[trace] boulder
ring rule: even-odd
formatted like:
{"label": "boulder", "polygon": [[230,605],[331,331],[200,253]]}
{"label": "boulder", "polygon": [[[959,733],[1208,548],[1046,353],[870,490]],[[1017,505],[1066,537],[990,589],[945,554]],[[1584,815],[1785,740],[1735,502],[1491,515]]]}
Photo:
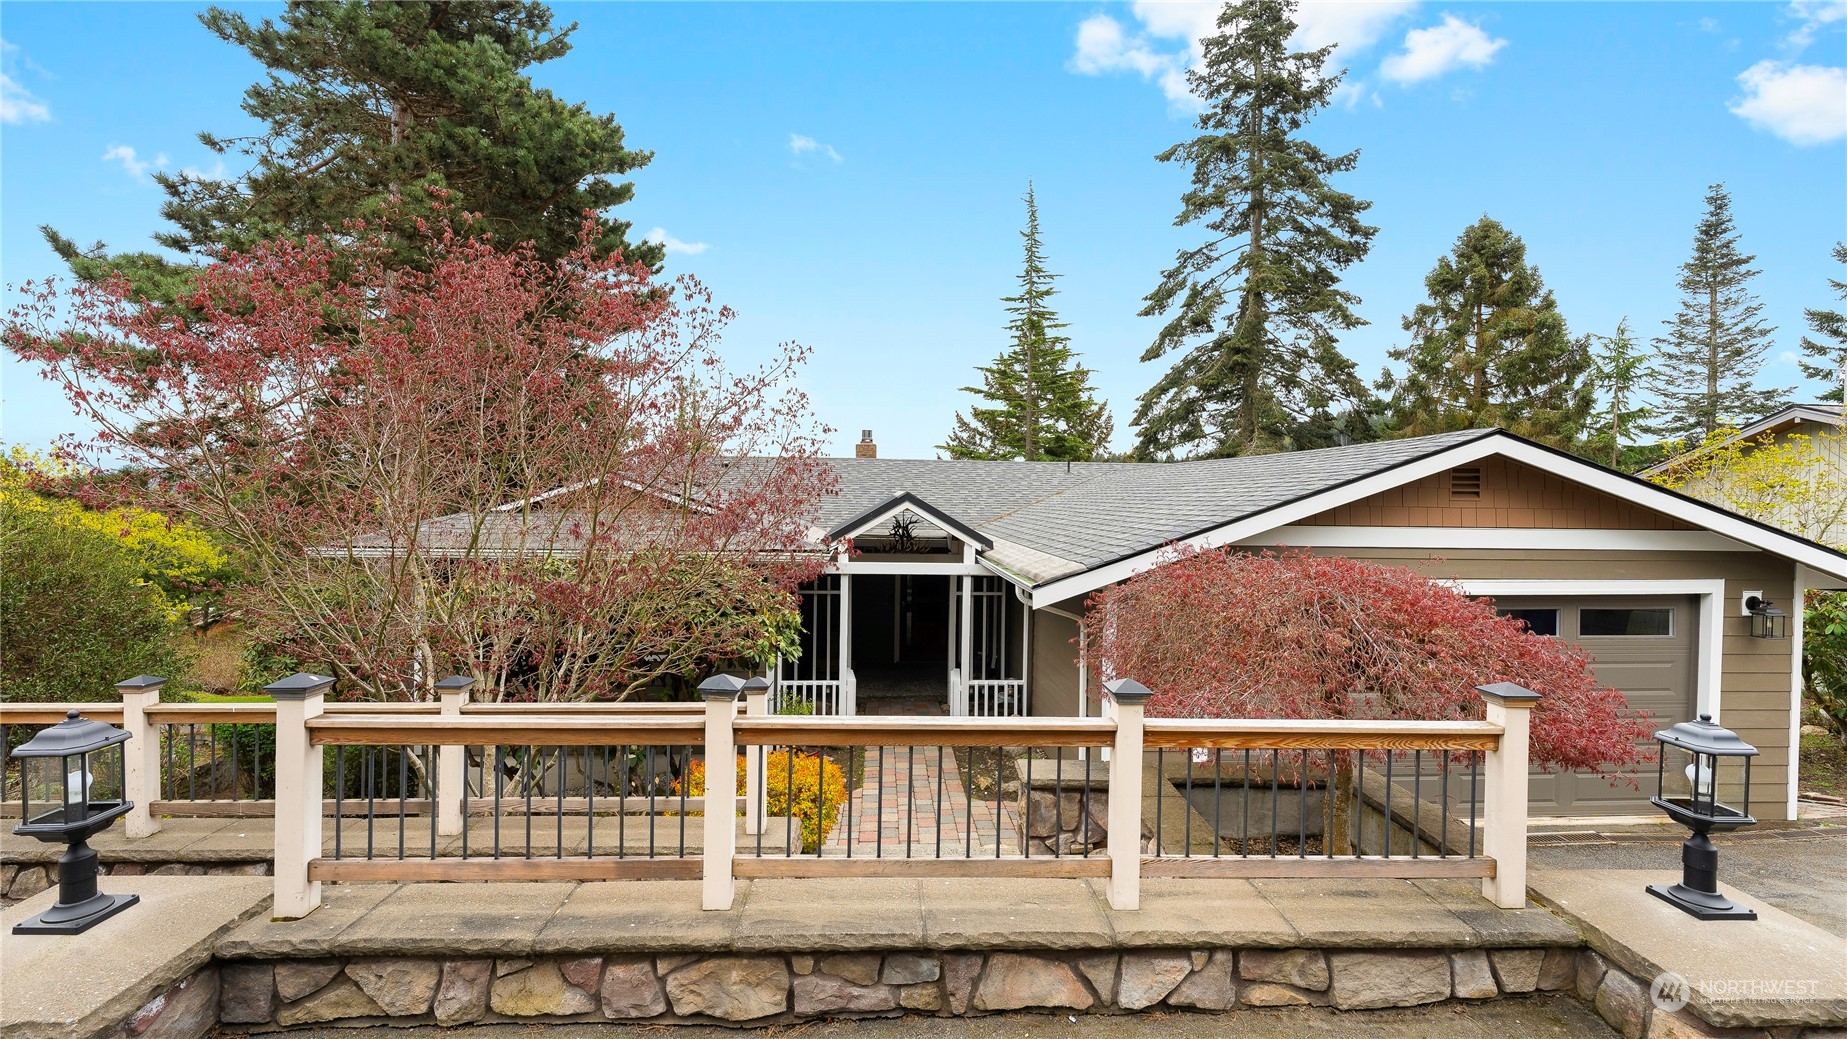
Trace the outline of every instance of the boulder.
{"label": "boulder", "polygon": [[1190,1007],[1205,1010],[1229,1010],[1237,1005],[1237,985],[1235,979],[1235,955],[1233,951],[1221,949],[1211,953],[1205,966],[1184,979],[1166,999],[1170,1006]]}
{"label": "boulder", "polygon": [[603,975],[600,993],[602,1010],[605,1016],[615,1019],[650,1018],[667,1012],[667,1005],[663,987],[648,959],[639,957],[611,957]]}
{"label": "boulder", "polygon": [[1325,991],[1329,984],[1329,975],[1326,961],[1322,951],[1312,950],[1245,950],[1239,958],[1239,976],[1246,980],[1278,984],[1316,991]]}
{"label": "boulder", "polygon": [[274,967],[269,964],[225,964],[220,970],[219,1021],[229,1024],[267,1024],[274,1019],[276,1001]]}
{"label": "boulder", "polygon": [[943,981],[951,1014],[960,1016],[966,1013],[972,1001],[975,985],[984,963],[983,956],[976,954],[947,954],[943,961]]}
{"label": "boulder", "polygon": [[484,1017],[488,1008],[494,964],[489,959],[449,961],[442,964],[440,982],[433,1003],[433,1009],[437,1023],[446,1026],[477,1021]]}
{"label": "boulder", "polygon": [[348,977],[340,976],[329,984],[301,1000],[284,1005],[277,1013],[277,1023],[285,1027],[354,1018],[383,1016],[383,1010]]}
{"label": "boulder", "polygon": [[881,984],[861,985],[828,973],[819,972],[794,978],[794,1012],[799,1016],[816,1016],[839,1012],[877,1012],[897,1009],[898,995],[895,987]]}
{"label": "boulder", "polygon": [[395,1016],[421,1015],[430,1009],[440,979],[441,967],[434,961],[418,959],[366,959],[347,964],[345,972],[385,1013]]}
{"label": "boulder", "polygon": [[1116,999],[1116,985],[1119,957],[1115,954],[1105,953],[1080,957],[1076,962],[1079,969],[1096,993],[1100,1006],[1114,1006]]}
{"label": "boulder", "polygon": [[790,976],[780,957],[746,956],[721,956],[708,958],[683,967],[667,976],[667,995],[675,1013],[684,1016],[703,1015],[730,1021],[746,1021],[784,1012],[788,1009]]}
{"label": "boulder", "polygon": [[1539,949],[1500,949],[1490,951],[1489,956],[1495,976],[1498,980],[1501,991],[1511,994],[1530,993],[1538,988],[1541,969],[1547,953]]}
{"label": "boulder", "polygon": [[172,987],[142,1010],[143,1014],[153,1011],[146,1019],[139,1014],[129,1023],[129,1031],[140,1039],[199,1039],[211,1032],[216,1023],[220,988],[218,971],[208,968],[196,972]]}
{"label": "boulder", "polygon": [[880,981],[881,955],[874,954],[841,954],[822,956],[817,963],[818,970],[846,980],[857,985],[872,985]]}
{"label": "boulder", "polygon": [[28,866],[20,868],[6,888],[5,895],[10,900],[22,900],[45,890],[51,885],[46,868],[38,866]]}
{"label": "boulder", "polygon": [[899,991],[899,1006],[905,1009],[932,1012],[940,1011],[943,1005],[942,986],[936,983],[921,983],[902,987]]}
{"label": "boulder", "polygon": [[1611,969],[1606,971],[1596,993],[1594,1005],[1599,1015],[1626,1039],[1641,1039],[1646,1028],[1649,996],[1639,983],[1620,970]]}
{"label": "boulder", "polygon": [[1069,963],[1010,952],[998,952],[991,955],[976,990],[972,1005],[977,1010],[989,1011],[1046,1008],[1087,1009],[1096,1003],[1094,997]]}
{"label": "boulder", "polygon": [[489,1005],[497,1013],[514,1017],[569,1016],[587,1013],[597,1009],[597,1002],[588,992],[566,981],[556,962],[540,962],[525,970],[497,977],[492,984]]}
{"label": "boulder", "polygon": [[1579,999],[1587,1003],[1593,1002],[1604,975],[1609,968],[1607,962],[1598,954],[1588,949],[1583,949],[1577,955],[1574,975],[1575,990]]}
{"label": "boulder", "polygon": [[293,1002],[311,994],[320,989],[341,972],[341,963],[329,961],[286,961],[277,963],[274,968],[274,978],[278,995],[285,1002]]}
{"label": "boulder", "polygon": [[1486,999],[1496,997],[1499,993],[1487,954],[1481,950],[1468,950],[1451,954],[1453,997],[1461,999]]}
{"label": "boulder", "polygon": [[1345,1010],[1419,1005],[1447,999],[1451,993],[1450,958],[1442,952],[1335,952],[1329,954],[1331,979],[1330,993],[1333,1006]]}
{"label": "boulder", "polygon": [[594,996],[598,992],[602,969],[602,958],[593,956],[568,959],[560,962],[558,966],[561,974],[568,983],[581,989]]}
{"label": "boulder", "polygon": [[1564,948],[1555,948],[1546,950],[1540,971],[1538,985],[1541,991],[1560,991],[1573,988],[1575,984],[1577,956],[1575,950]]}
{"label": "boulder", "polygon": [[878,980],[885,984],[907,985],[938,981],[941,975],[941,964],[935,957],[910,953],[893,953],[885,955],[884,964]]}
{"label": "boulder", "polygon": [[1246,1005],[1261,1007],[1277,1007],[1310,1005],[1312,1001],[1307,993],[1290,986],[1266,982],[1257,982],[1244,985],[1240,994],[1242,1000]]}
{"label": "boulder", "polygon": [[1124,1010],[1139,1010],[1156,1004],[1166,997],[1193,969],[1191,957],[1185,953],[1129,952],[1122,955],[1116,1003]]}

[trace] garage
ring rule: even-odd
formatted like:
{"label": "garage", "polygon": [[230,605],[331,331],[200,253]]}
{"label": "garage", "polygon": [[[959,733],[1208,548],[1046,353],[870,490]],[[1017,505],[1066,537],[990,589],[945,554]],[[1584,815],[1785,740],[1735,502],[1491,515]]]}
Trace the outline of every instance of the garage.
{"label": "garage", "polygon": [[[1693,717],[1696,703],[1698,600],[1689,597],[1501,597],[1496,600],[1497,611],[1524,621],[1535,632],[1576,643],[1592,656],[1598,680],[1621,691],[1631,706],[1645,713],[1654,729]],[[1532,774],[1530,809],[1534,815],[1566,816],[1655,815],[1649,803],[1654,779],[1651,768],[1648,776],[1637,776],[1638,788],[1587,773]]]}

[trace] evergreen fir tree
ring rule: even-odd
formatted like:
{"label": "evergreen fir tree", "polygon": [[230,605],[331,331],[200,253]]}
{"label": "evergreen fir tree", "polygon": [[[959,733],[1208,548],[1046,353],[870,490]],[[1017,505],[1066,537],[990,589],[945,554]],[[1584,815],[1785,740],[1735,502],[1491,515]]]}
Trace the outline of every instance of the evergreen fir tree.
{"label": "evergreen fir tree", "polygon": [[1677,316],[1664,322],[1669,332],[1653,341],[1660,355],[1648,387],[1661,400],[1656,419],[1647,429],[1673,439],[1698,442],[1722,427],[1734,426],[1772,411],[1790,390],[1759,390],[1752,386],[1772,343],[1772,329],[1759,319],[1763,304],[1746,289],[1750,279],[1760,272],[1749,267],[1756,257],[1740,253],[1729,194],[1722,184],[1713,184],[1705,196],[1707,211],[1696,227],[1692,255],[1680,268],[1678,286],[1683,296]]}
{"label": "evergreen fir tree", "polygon": [[[292,0],[277,20],[253,24],[240,13],[211,7],[200,18],[210,33],[247,51],[268,69],[267,77],[245,91],[243,109],[267,127],[262,135],[243,139],[199,138],[214,153],[247,157],[249,171],[228,180],[190,173],[155,173],[167,196],[161,211],[174,228],[154,236],[159,244],[195,257],[219,247],[243,248],[261,239],[317,233],[359,216],[377,220],[388,198],[401,198],[399,220],[412,221],[441,204],[481,215],[487,229],[508,245],[532,240],[542,256],[557,256],[573,247],[586,210],[596,212],[599,247],[654,265],[662,258],[660,245],[626,240],[631,226],[606,211],[631,199],[632,184],[611,179],[646,165],[652,153],[630,149],[613,115],[597,115],[531,85],[530,69],[567,54],[574,26],[554,28],[549,7],[525,0],[462,0],[458,2],[329,3]],[[188,266],[149,252],[109,255],[102,243],[84,250],[47,226],[43,233],[79,277],[92,279],[120,270],[153,299],[170,299],[190,282]]]}
{"label": "evergreen fir tree", "polygon": [[1606,398],[1596,432],[1584,444],[1587,456],[1603,461],[1612,468],[1624,469],[1625,442],[1633,440],[1636,426],[1650,414],[1651,408],[1637,403],[1640,384],[1648,373],[1648,357],[1631,336],[1626,317],[1618,322],[1613,335],[1592,334],[1590,338],[1596,344],[1591,355],[1590,380],[1597,393]]}
{"label": "evergreen fir tree", "polygon": [[[1799,363],[1804,377],[1831,384],[1831,388],[1821,396],[1821,400],[1847,403],[1844,399],[1847,394],[1847,313],[1811,308],[1804,311],[1811,331],[1829,342],[1804,337],[1801,342],[1805,357]],[[1847,281],[1830,278],[1829,284],[1839,298],[1847,301]],[[1847,265],[1847,243],[1836,243],[1832,250],[1832,259]]]}
{"label": "evergreen fir tree", "polygon": [[990,365],[981,367],[983,386],[962,388],[992,403],[993,407],[971,406],[968,417],[956,414],[954,429],[940,449],[957,459],[1087,461],[1105,450],[1114,428],[1106,402],[1097,401],[1089,382],[1090,372],[1078,363],[1061,330],[1066,327],[1049,305],[1057,276],[1045,269],[1035,192],[1030,183],[1026,194],[1027,222],[1023,231],[1024,259],[1018,295],[1002,298],[1013,317],[1006,326],[1013,344]]}
{"label": "evergreen fir tree", "polygon": [[1389,354],[1408,368],[1403,378],[1381,380],[1393,392],[1390,409],[1393,432],[1406,436],[1496,426],[1551,445],[1570,449],[1581,435],[1596,399],[1586,378],[1590,365],[1588,344],[1571,338],[1551,291],[1545,287],[1537,267],[1527,262],[1524,241],[1485,215],[1457,238],[1450,256],[1441,257],[1425,281],[1429,299],[1402,320],[1413,341]]}
{"label": "evergreen fir tree", "polygon": [[1141,397],[1135,417],[1139,454],[1230,455],[1297,448],[1348,437],[1370,438],[1367,388],[1336,344],[1336,334],[1364,323],[1352,310],[1358,298],[1338,287],[1339,272],[1363,258],[1377,229],[1360,221],[1371,204],[1332,187],[1329,178],[1356,167],[1358,151],[1331,156],[1300,136],[1309,119],[1328,104],[1342,77],[1322,75],[1332,47],[1292,53],[1294,0],[1244,0],[1225,6],[1217,22],[1219,34],[1203,42],[1204,62],[1187,76],[1193,91],[1207,106],[1196,121],[1200,134],[1161,153],[1160,161],[1187,163],[1194,172],[1175,225],[1203,224],[1209,235],[1202,245],[1182,250],[1146,300],[1143,316],[1169,315],[1142,361],[1180,353],[1167,373]]}

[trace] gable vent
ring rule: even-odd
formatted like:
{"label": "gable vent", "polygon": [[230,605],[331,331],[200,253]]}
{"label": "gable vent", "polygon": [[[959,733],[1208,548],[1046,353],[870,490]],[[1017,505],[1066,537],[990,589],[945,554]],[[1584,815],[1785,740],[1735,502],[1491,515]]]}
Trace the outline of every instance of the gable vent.
{"label": "gable vent", "polygon": [[1452,469],[1449,474],[1449,495],[1451,499],[1462,500],[1477,500],[1481,498],[1483,482],[1481,466],[1465,466]]}

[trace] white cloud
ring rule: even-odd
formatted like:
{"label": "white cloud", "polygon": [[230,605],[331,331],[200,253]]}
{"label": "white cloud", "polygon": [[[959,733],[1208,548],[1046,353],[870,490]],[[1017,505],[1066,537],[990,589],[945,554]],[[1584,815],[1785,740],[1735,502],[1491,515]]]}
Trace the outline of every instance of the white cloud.
{"label": "white cloud", "polygon": [[1491,63],[1495,54],[1507,44],[1508,40],[1492,38],[1478,26],[1446,13],[1441,23],[1427,28],[1411,30],[1405,36],[1402,50],[1388,56],[1381,65],[1381,75],[1404,85],[1437,77],[1460,67],[1482,68]]}
{"label": "white cloud", "polygon": [[19,63],[19,47],[0,38],[0,123],[11,125],[50,121],[49,107],[15,78]]}
{"label": "white cloud", "polygon": [[104,162],[114,161],[119,162],[127,173],[136,180],[146,180],[150,172],[166,168],[168,161],[167,156],[159,153],[150,160],[140,159],[135,148],[123,145],[113,145],[101,157]]}
{"label": "white cloud", "polygon": [[709,244],[702,242],[686,242],[671,236],[662,227],[656,227],[647,234],[645,240],[651,243],[663,245],[668,254],[698,255],[709,249]]}
{"label": "white cloud", "polygon": [[1793,0],[1786,9],[1785,14],[1801,23],[1787,38],[1787,45],[1797,51],[1806,48],[1827,25],[1838,22],[1847,22],[1847,0]]}
{"label": "white cloud", "polygon": [[792,154],[799,156],[809,152],[813,152],[824,155],[836,163],[843,162],[843,156],[830,145],[824,144],[811,137],[801,134],[791,133],[789,137],[788,146]]}
{"label": "white cloud", "polygon": [[1395,23],[1416,8],[1415,0],[1378,0],[1374,2],[1353,2],[1349,0],[1313,0],[1300,5],[1295,14],[1298,28],[1291,41],[1294,46],[1306,50],[1337,44],[1336,59],[1355,54],[1378,42]]}
{"label": "white cloud", "polygon": [[1765,59],[1739,74],[1737,80],[1746,94],[1729,105],[1729,110],[1757,127],[1797,145],[1823,144],[1847,136],[1847,68],[1794,64]]}

